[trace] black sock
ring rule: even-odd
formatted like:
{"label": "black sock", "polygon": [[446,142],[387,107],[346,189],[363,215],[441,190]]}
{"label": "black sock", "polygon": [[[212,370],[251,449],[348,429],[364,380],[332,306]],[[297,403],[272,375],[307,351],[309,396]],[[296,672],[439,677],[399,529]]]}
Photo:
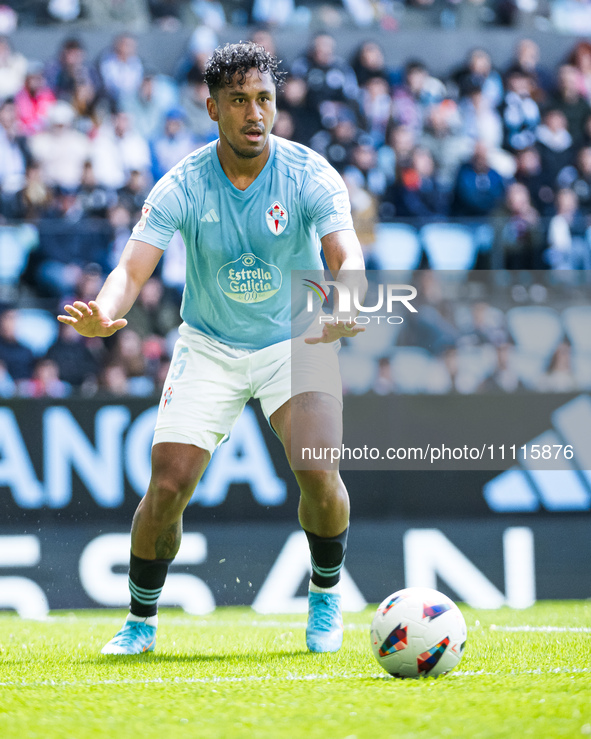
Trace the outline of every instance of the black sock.
{"label": "black sock", "polygon": [[310,532],[305,531],[309,544],[311,555],[312,573],[311,580],[317,586],[323,588],[331,588],[340,581],[340,572],[345,558],[348,532],[348,526],[342,533],[335,537],[326,538],[318,536]]}
{"label": "black sock", "polygon": [[134,615],[143,618],[157,615],[157,602],[160,596],[172,559],[162,559],[148,560],[140,558],[131,553],[130,557],[129,580],[129,586],[131,598],[130,612]]}

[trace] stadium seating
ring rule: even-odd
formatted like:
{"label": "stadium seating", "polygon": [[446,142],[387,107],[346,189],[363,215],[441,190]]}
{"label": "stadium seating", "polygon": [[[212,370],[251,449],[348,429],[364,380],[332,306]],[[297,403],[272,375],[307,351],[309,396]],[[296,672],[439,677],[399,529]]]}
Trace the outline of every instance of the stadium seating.
{"label": "stadium seating", "polygon": [[587,390],[591,389],[591,305],[579,305],[566,308],[562,314],[562,318],[565,331],[572,347],[572,370],[578,387]]}
{"label": "stadium seating", "polygon": [[431,269],[454,270],[468,270],[474,267],[478,251],[473,232],[468,227],[461,224],[445,223],[432,223],[421,227],[420,236]]}
{"label": "stadium seating", "polygon": [[415,270],[420,264],[422,253],[422,249],[417,230],[412,226],[400,223],[380,223],[376,225],[375,232],[376,237],[373,249],[373,253],[381,269],[388,270]]}
{"label": "stadium seating", "polygon": [[18,310],[15,330],[17,339],[23,344],[29,347],[37,357],[44,355],[57,338],[59,326],[57,320],[52,314],[45,310],[36,308],[26,308]]}
{"label": "stadium seating", "polygon": [[516,368],[524,385],[531,389],[537,389],[539,380],[564,335],[562,323],[559,314],[552,308],[544,306],[519,306],[507,311],[507,326],[516,345]]}
{"label": "stadium seating", "polygon": [[27,264],[30,251],[38,245],[39,238],[37,228],[31,224],[22,224],[17,226],[0,226],[0,287],[9,287],[16,286]]}

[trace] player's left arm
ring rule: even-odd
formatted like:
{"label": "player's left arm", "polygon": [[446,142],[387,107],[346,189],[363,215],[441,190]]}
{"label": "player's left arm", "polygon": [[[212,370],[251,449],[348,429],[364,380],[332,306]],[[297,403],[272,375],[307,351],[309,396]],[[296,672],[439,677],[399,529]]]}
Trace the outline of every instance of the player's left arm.
{"label": "player's left arm", "polygon": [[[321,238],[322,248],[327,265],[335,281],[342,283],[349,292],[350,296],[357,295],[359,305],[363,302],[367,289],[367,280],[365,274],[365,263],[360,243],[354,230],[347,229],[329,233]],[[355,324],[353,320],[358,311],[354,310],[346,316],[336,316],[341,320],[328,324],[323,324],[323,331],[320,337],[309,338],[305,340],[308,344],[323,343],[330,343],[345,336],[350,337],[366,329]]]}

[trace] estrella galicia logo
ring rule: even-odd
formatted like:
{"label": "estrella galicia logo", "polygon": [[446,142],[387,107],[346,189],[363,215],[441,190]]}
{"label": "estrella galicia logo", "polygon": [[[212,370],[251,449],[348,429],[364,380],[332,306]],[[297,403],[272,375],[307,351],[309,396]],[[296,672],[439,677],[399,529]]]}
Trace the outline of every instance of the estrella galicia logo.
{"label": "estrella galicia logo", "polygon": [[237,302],[246,303],[258,303],[270,298],[278,292],[282,284],[282,273],[277,266],[267,263],[250,252],[242,255],[237,259],[222,266],[217,272],[217,281],[220,288],[227,297]]}
{"label": "estrella galicia logo", "polygon": [[278,236],[284,231],[288,223],[288,214],[286,209],[276,200],[266,211],[265,216],[267,225],[272,234]]}

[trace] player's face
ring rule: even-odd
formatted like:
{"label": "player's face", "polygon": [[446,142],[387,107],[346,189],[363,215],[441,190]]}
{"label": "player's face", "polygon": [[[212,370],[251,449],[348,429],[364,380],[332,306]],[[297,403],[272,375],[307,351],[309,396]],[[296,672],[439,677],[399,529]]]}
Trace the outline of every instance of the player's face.
{"label": "player's face", "polygon": [[220,139],[225,139],[236,156],[247,159],[255,158],[263,153],[267,144],[268,136],[273,126],[276,110],[276,91],[272,76],[268,73],[263,74],[254,68],[247,75],[242,86],[235,81],[219,90],[216,98],[208,97],[207,104],[210,117],[219,124]]}

